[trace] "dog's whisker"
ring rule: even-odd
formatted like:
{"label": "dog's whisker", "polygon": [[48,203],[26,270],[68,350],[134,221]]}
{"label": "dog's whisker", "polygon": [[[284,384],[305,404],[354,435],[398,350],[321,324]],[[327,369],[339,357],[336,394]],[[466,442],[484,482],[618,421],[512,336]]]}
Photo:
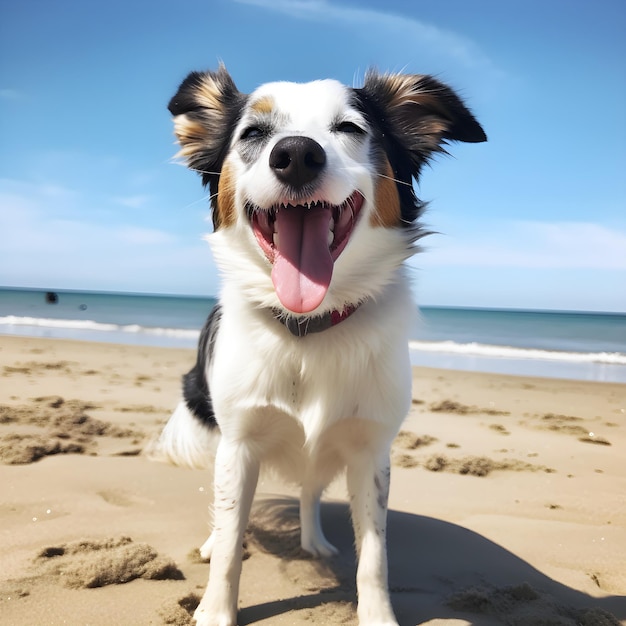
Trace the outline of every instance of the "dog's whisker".
{"label": "dog's whisker", "polygon": [[209,195],[206,195],[185,205],[184,209],[188,209],[192,207],[201,203],[203,203],[210,202],[213,197],[218,194],[213,194],[213,196]]}
{"label": "dog's whisker", "polygon": [[221,172],[216,171],[204,170],[191,167],[190,166],[190,170],[200,174],[203,174],[215,176],[220,176]]}
{"label": "dog's whisker", "polygon": [[403,181],[396,178],[379,173],[375,174],[380,178],[384,178],[391,181],[397,183],[395,184],[400,184],[405,185],[409,187],[412,187],[412,183],[410,182]]}

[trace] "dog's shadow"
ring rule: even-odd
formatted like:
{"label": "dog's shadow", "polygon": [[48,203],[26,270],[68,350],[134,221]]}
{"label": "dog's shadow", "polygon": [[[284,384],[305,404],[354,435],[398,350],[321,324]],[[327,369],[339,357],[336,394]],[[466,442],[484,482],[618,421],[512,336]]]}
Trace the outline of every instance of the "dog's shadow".
{"label": "dog's shadow", "polygon": [[[389,583],[393,606],[401,626],[414,626],[437,618],[465,620],[475,626],[510,624],[521,626],[544,624],[595,626],[619,626],[619,620],[626,620],[626,596],[596,598],[554,581],[504,548],[474,532],[453,524],[435,519],[391,510],[388,516]],[[326,536],[341,552],[330,560],[319,561],[308,558],[299,547],[298,502],[289,498],[261,499],[255,504],[247,539],[252,547],[280,558],[288,577],[290,567],[300,568],[298,574],[309,582],[302,595],[241,608],[238,622],[241,626],[278,616],[292,610],[314,609],[314,617],[323,605],[328,623],[335,623],[332,606],[342,608],[341,623],[350,623],[356,602],[353,536],[348,506],[342,503],[323,503],[322,518]]]}

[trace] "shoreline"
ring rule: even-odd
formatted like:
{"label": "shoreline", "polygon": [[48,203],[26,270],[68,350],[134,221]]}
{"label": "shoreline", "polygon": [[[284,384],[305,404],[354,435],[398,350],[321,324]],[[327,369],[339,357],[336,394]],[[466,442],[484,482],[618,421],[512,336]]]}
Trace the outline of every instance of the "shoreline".
{"label": "shoreline", "polygon": [[[623,452],[626,442],[626,386],[622,384],[413,367],[414,405],[393,448],[388,541],[391,596],[400,625],[458,626],[541,623],[595,626],[626,624],[626,573],[622,565],[626,546],[626,481]],[[147,624],[191,624],[188,608],[206,584],[208,565],[199,562],[194,550],[207,538],[210,474],[148,462],[140,453],[145,443],[158,432],[179,400],[179,380],[195,360],[195,350],[0,335],[0,514],[1,544],[0,611],[6,624],[21,626],[34,623]],[[329,540],[339,547],[341,555],[325,563],[305,558],[298,552],[297,490],[269,477],[261,478],[247,539],[240,598],[242,624],[357,624],[354,612],[354,555],[343,480],[332,483],[325,496],[321,515]]]}
{"label": "shoreline", "polygon": [[[518,376],[533,376],[542,378],[614,383],[626,383],[626,365],[589,361],[572,361],[561,359],[552,360],[545,358],[540,359],[505,356],[493,356],[457,350],[453,352],[424,350],[414,347],[420,343],[411,340],[409,346],[412,366],[447,370]],[[128,332],[121,330],[104,332],[91,329],[81,329],[15,327],[11,333],[0,332],[0,340],[4,337],[10,337],[65,341],[71,341],[123,346],[195,350],[200,331],[182,330],[173,334],[165,332],[144,333]],[[464,348],[462,344],[457,344],[456,348]]]}

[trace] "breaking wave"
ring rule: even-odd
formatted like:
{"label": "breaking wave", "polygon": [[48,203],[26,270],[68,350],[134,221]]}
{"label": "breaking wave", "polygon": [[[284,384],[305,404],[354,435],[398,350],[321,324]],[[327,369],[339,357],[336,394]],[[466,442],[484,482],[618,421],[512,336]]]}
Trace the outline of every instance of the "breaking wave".
{"label": "breaking wave", "polygon": [[524,359],[546,361],[560,361],[574,363],[601,363],[615,365],[626,365],[626,355],[618,352],[573,352],[484,344],[472,342],[468,343],[458,343],[451,341],[430,342],[426,341],[410,341],[409,345],[412,350],[424,352],[444,353],[469,356],[516,359]]}

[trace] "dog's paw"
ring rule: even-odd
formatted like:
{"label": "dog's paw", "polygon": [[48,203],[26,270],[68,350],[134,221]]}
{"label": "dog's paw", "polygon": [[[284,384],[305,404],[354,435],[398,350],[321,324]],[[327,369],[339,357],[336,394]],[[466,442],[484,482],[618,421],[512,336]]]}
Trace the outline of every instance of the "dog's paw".
{"label": "dog's paw", "polygon": [[205,542],[199,549],[200,555],[204,561],[208,561],[210,560],[213,548],[214,542],[214,534],[212,533]]}
{"label": "dog's paw", "polygon": [[302,549],[316,558],[329,558],[338,554],[338,549],[333,545],[327,541],[325,537],[321,536],[307,539],[302,538],[301,543]]}
{"label": "dog's paw", "polygon": [[237,626],[236,621],[236,617],[227,613],[216,613],[212,611],[210,607],[204,607],[202,603],[201,603],[194,612],[193,619],[195,620],[196,626]]}

